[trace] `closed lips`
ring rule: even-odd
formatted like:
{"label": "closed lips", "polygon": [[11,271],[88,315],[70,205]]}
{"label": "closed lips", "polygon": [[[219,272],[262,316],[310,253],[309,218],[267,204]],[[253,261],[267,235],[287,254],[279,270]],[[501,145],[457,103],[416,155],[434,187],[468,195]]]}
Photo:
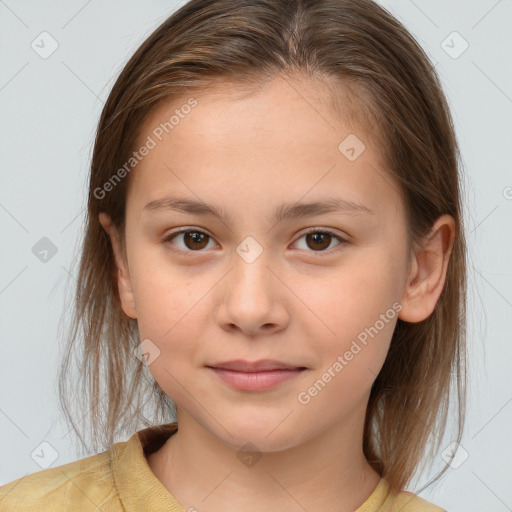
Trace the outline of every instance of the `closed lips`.
{"label": "closed lips", "polygon": [[227,361],[218,363],[212,365],[208,365],[208,367],[216,369],[222,369],[248,373],[265,372],[276,370],[293,370],[293,371],[306,369],[306,367],[286,363],[274,360],[262,360],[253,362],[241,360],[235,360],[231,361]]}

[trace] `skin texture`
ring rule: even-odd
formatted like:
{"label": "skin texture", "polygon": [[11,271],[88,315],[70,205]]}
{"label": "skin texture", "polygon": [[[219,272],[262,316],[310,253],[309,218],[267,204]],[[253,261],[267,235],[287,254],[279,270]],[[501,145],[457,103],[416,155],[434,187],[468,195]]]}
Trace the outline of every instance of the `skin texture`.
{"label": "skin texture", "polygon": [[[320,82],[278,77],[251,95],[225,82],[194,96],[199,104],[139,163],[130,176],[126,213],[126,252],[108,216],[100,213],[100,222],[110,235],[118,267],[118,285],[124,313],[138,321],[141,340],[150,339],[161,352],[148,366],[154,378],[178,406],[179,431],[147,459],[153,472],[184,507],[213,512],[276,510],[320,512],[355,510],[369,497],[381,479],[364,458],[362,447],[364,418],[371,387],[384,362],[398,316],[408,322],[420,322],[431,314],[443,288],[454,235],[454,219],[446,215],[438,219],[422,249],[408,250],[405,211],[398,188],[383,168],[376,147],[330,109],[326,90]],[[235,390],[204,366],[232,359],[259,360],[267,357],[308,369],[273,389],[260,392]],[[376,213],[330,213],[275,222],[271,215],[280,204],[320,200],[333,195],[365,204]],[[348,349],[361,331],[372,326],[396,301],[402,308],[306,405],[298,401],[298,394],[309,389]],[[198,199],[223,209],[233,218],[220,220],[211,216],[164,211],[143,211],[145,204],[168,195]],[[159,108],[145,121],[140,134],[141,142],[181,104],[174,102]],[[350,133],[360,135],[366,149],[352,162],[337,147]],[[235,250],[250,235],[263,251],[249,264]],[[236,455],[250,442],[262,457],[248,467]],[[200,243],[179,234],[165,241],[172,232],[184,227],[209,235]],[[316,240],[304,235],[315,226],[347,240],[341,245],[334,236]]]}

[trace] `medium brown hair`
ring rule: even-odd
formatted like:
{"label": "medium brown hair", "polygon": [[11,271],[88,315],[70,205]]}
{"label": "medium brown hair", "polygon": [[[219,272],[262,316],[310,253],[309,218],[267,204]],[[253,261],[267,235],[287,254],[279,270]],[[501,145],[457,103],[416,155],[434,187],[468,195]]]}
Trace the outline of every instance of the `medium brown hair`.
{"label": "medium brown hair", "polygon": [[[449,407],[456,395],[456,443],[461,441],[465,414],[466,374],[466,248],[461,207],[460,157],[451,115],[435,69],[415,39],[388,11],[370,0],[192,0],[175,12],[144,41],[122,70],[103,108],[96,134],[90,176],[87,217],[82,247],[73,316],[60,372],[59,391],[63,411],[84,446],[88,445],[82,433],[89,432],[93,450],[109,448],[119,434],[132,433],[142,427],[173,421],[177,409],[133,352],[140,342],[136,323],[122,311],[117,285],[117,270],[109,238],[98,219],[100,211],[109,214],[122,237],[124,230],[125,201],[129,175],[105,194],[97,193],[132,156],[144,120],[161,105],[191,95],[220,80],[228,80],[251,89],[277,76],[302,76],[329,84],[334,106],[347,107],[338,98],[351,96],[351,119],[358,120],[360,131],[380,147],[384,166],[399,187],[406,208],[409,243],[418,245],[440,215],[449,214],[455,219],[456,234],[443,291],[432,314],[426,320],[413,324],[398,319],[387,357],[372,387],[364,426],[363,449],[367,460],[395,492],[405,489],[423,459],[428,460],[438,451],[446,426]],[[72,355],[77,356],[79,383],[71,371]],[[81,404],[83,413],[75,416],[72,405]],[[428,485],[446,472],[447,464]],[[432,440],[430,452],[425,458],[426,446]]]}

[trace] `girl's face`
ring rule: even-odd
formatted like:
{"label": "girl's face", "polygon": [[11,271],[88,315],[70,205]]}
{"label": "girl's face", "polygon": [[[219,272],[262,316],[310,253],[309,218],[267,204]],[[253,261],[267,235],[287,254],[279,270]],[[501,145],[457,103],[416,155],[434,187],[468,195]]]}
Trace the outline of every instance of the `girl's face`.
{"label": "girl's face", "polygon": [[[158,110],[144,123],[139,142],[141,161],[131,170],[126,213],[126,261],[118,259],[120,292],[125,313],[137,319],[143,350],[148,353],[149,369],[160,386],[178,406],[178,410],[226,443],[239,448],[250,441],[261,450],[274,451],[293,447],[325,431],[348,423],[361,432],[370,389],[385,360],[406,287],[408,258],[405,210],[397,189],[383,167],[379,153],[357,129],[344,123],[329,107],[327,90],[317,82],[298,82],[277,78],[250,96],[226,83]],[[256,361],[272,359],[301,370],[286,373],[288,379],[267,388],[242,388],[227,382],[211,366],[234,360]],[[359,205],[357,209],[345,205],[345,201]]]}

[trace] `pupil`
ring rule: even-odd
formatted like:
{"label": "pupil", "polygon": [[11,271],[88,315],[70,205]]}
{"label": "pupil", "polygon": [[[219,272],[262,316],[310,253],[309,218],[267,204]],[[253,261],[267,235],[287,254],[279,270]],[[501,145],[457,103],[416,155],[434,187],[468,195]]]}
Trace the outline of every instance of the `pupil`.
{"label": "pupil", "polygon": [[[317,244],[316,249],[318,249],[318,248],[322,249],[328,247],[330,242],[329,242],[328,238],[331,236],[325,233],[311,233],[306,237],[312,237],[316,245],[318,242],[322,243],[322,239],[324,242],[322,246],[320,247]],[[315,246],[311,248],[315,249]],[[325,236],[325,241],[324,239]]]}
{"label": "pupil", "polygon": [[[206,237],[203,233],[193,232],[186,232],[185,235],[185,242],[188,248],[192,249],[203,248],[206,244],[201,244],[202,241],[203,243],[206,239]],[[187,243],[191,241],[194,244],[200,243],[200,247],[195,246],[191,247],[189,247],[189,243]]]}

